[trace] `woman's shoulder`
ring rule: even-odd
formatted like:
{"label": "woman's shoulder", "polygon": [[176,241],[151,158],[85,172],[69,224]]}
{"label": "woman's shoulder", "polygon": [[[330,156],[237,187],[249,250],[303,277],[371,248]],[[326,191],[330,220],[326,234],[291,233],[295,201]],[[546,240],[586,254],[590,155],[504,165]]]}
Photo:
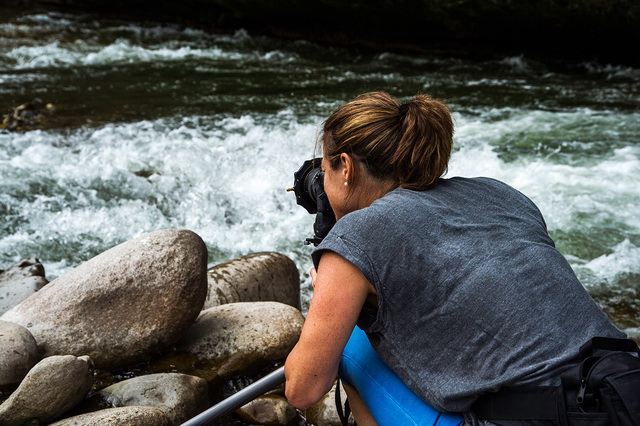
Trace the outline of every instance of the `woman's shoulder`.
{"label": "woman's shoulder", "polygon": [[390,192],[382,198],[378,204],[374,203],[374,205],[388,205],[389,203],[408,202],[412,199],[429,198],[438,198],[445,197],[449,194],[466,194],[470,195],[488,192],[499,192],[516,194],[520,192],[508,184],[494,178],[488,177],[464,177],[456,176],[448,178],[441,178],[433,185],[429,188],[424,190],[416,190],[401,188],[397,188]]}
{"label": "woman's shoulder", "polygon": [[488,177],[460,177],[459,176],[444,179],[440,179],[434,188],[444,192],[461,192],[469,194],[473,198],[474,195],[478,197],[484,197],[491,194],[498,196],[510,198],[522,198],[530,201],[528,197],[523,193],[509,184],[494,178]]}
{"label": "woman's shoulder", "polygon": [[513,189],[511,186],[504,182],[494,178],[490,177],[481,176],[475,177],[466,177],[456,176],[449,178],[442,178],[438,181],[437,185],[444,186],[448,186],[452,185],[457,186],[466,186],[471,187],[484,186],[504,189],[509,188]]}

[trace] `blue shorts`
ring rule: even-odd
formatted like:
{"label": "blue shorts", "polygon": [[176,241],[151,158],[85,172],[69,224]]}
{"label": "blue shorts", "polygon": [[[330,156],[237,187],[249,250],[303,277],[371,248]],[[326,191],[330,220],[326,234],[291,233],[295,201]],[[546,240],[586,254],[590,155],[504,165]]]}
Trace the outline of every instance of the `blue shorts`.
{"label": "blue shorts", "polygon": [[406,386],[401,380],[377,355],[371,346],[365,333],[356,326],[344,350],[339,368],[339,377],[343,382],[356,388],[377,423],[382,426],[389,425],[430,425],[447,426],[460,425],[464,419],[458,414],[448,414],[442,413],[431,407]]}

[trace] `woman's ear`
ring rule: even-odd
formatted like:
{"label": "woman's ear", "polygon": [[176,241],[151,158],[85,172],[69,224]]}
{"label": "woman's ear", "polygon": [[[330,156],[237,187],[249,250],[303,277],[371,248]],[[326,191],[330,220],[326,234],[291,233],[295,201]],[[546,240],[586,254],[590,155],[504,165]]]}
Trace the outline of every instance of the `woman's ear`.
{"label": "woman's ear", "polygon": [[346,183],[350,183],[353,181],[354,173],[354,166],[352,158],[349,154],[345,153],[340,154],[340,159],[343,176]]}

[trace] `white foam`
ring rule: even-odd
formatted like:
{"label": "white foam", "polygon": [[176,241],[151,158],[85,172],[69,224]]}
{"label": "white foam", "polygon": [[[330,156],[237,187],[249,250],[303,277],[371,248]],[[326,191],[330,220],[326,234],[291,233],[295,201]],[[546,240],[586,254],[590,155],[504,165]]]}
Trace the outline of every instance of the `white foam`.
{"label": "white foam", "polygon": [[606,64],[604,65],[596,63],[588,63],[583,66],[589,73],[596,74],[603,74],[606,76],[606,80],[614,80],[619,79],[635,81],[640,81],[640,69],[626,66]]}
{"label": "white foam", "polygon": [[[587,269],[600,279],[598,280],[614,284],[621,275],[628,274],[633,274],[640,275],[640,248],[629,241],[629,239],[626,239],[614,247],[612,253],[603,255],[592,260],[581,266],[582,269]],[[640,290],[640,284],[637,289]]]}
{"label": "white foam", "polygon": [[[11,171],[7,178],[46,186],[52,194],[25,194],[25,200],[15,200],[27,221],[13,236],[0,238],[0,252],[10,253],[15,244],[31,246],[24,235],[34,240],[61,238],[81,244],[94,240],[106,248],[144,232],[167,227],[184,227],[194,230],[213,248],[228,256],[240,255],[255,251],[276,250],[287,253],[297,260],[306,249],[301,247],[303,239],[311,235],[313,216],[295,205],[295,197],[284,190],[293,184],[293,173],[312,150],[317,125],[272,122],[270,117],[243,116],[236,118],[221,118],[209,129],[163,120],[105,126],[95,130],[81,130],[70,136],[39,132],[21,135],[23,149],[7,161]],[[136,176],[140,171],[152,174],[147,178]]]}
{"label": "white foam", "polygon": [[192,57],[214,59],[239,59],[242,55],[230,52],[225,52],[218,48],[200,49],[187,46],[177,47],[163,47],[147,48],[133,45],[127,40],[118,40],[106,47],[99,47],[88,45],[82,41],[78,41],[71,45],[64,45],[58,41],[42,46],[22,46],[14,49],[7,53],[6,57],[15,62],[14,69],[48,68],[76,66],[150,62],[155,61],[171,61],[188,59]]}
{"label": "white foam", "polygon": [[[472,118],[456,116],[457,125],[456,144],[459,149],[453,156],[448,175],[475,176],[489,176],[505,181],[525,193],[541,208],[550,229],[570,230],[586,225],[575,217],[584,212],[592,217],[593,225],[608,222],[622,224],[640,234],[640,221],[635,209],[640,202],[640,145],[625,145],[624,137],[631,137],[628,133],[640,129],[640,115],[604,114],[582,109],[574,112],[555,113],[540,111],[492,112],[499,120],[486,120],[486,117]],[[512,138],[517,145],[519,138],[533,138],[540,137],[540,144],[556,144],[560,147],[550,153],[551,158],[538,155],[536,151],[520,153],[515,161],[503,161],[494,147]],[[563,148],[562,141],[552,139],[554,135],[571,136],[571,126],[580,125],[587,156],[567,155],[566,159],[556,156]],[[598,133],[603,127],[613,134],[602,135],[602,140],[615,140],[620,147],[616,149],[613,141],[608,151],[590,155],[589,147],[601,143],[596,135],[592,138],[584,127],[597,122],[592,131]],[[617,124],[626,120],[636,123],[629,129]],[[525,146],[530,148],[536,144],[530,139]]]}
{"label": "white foam", "polygon": [[[44,14],[26,17],[21,24],[10,23],[11,28],[0,32],[3,39],[4,48],[0,50],[0,67],[11,69],[65,68],[77,66],[101,65],[184,60],[193,59],[267,62],[271,64],[292,62],[298,59],[298,54],[273,49],[266,44],[262,47],[259,39],[250,37],[246,31],[240,30],[232,35],[216,35],[193,29],[179,29],[170,25],[164,26],[145,27],[115,22],[110,24],[100,23],[102,28],[97,29],[85,22],[76,22],[80,18],[69,15]],[[101,37],[96,36],[96,31],[100,31]]]}
{"label": "white foam", "polygon": [[[30,235],[63,235],[81,241],[90,235],[107,245],[127,239],[138,233],[169,226],[188,227],[199,233],[220,252],[235,253],[290,247],[310,235],[313,217],[295,205],[294,197],[283,190],[292,184],[292,173],[312,154],[318,123],[300,124],[289,109],[274,116],[248,115],[237,117],[171,119],[105,126],[101,128],[81,130],[67,136],[39,131],[3,138],[0,165],[11,171],[5,176],[21,186],[26,181],[49,185],[54,193],[22,201],[20,207],[30,219],[25,229]],[[533,155],[509,162],[504,162],[491,144],[508,133],[539,125],[546,126],[540,112],[492,111],[479,118],[457,115],[456,150],[447,176],[489,176],[505,181],[525,193],[539,205],[550,229],[570,230],[578,227],[622,225],[635,234],[640,234],[640,223],[634,209],[640,201],[640,188],[630,176],[640,176],[640,147],[624,146],[586,164],[564,164]],[[590,224],[575,220],[578,214],[590,214]],[[574,259],[573,264],[587,263],[593,259]],[[12,245],[3,237],[0,248]],[[151,175],[147,178],[136,176],[137,172]],[[499,119],[487,121],[487,114]]]}

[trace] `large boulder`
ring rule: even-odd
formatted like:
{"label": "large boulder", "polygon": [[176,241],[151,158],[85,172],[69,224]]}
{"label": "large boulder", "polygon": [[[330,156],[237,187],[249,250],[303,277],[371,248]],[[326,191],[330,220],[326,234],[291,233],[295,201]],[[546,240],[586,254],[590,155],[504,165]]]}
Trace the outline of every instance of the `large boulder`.
{"label": "large boulder", "polygon": [[28,330],[20,325],[4,321],[0,321],[0,386],[2,386],[19,383],[39,360],[37,353],[37,346],[35,340]]}
{"label": "large boulder", "polygon": [[272,252],[262,252],[241,257],[213,267],[208,270],[208,295],[203,309],[230,303],[258,301],[274,301],[284,303],[300,309],[300,281],[299,272],[294,262],[283,254]]}
{"label": "large boulder", "polygon": [[273,362],[283,360],[298,341],[304,320],[300,310],[278,302],[241,302],[213,307],[203,311],[193,326],[189,328],[184,337],[176,346],[177,350],[193,354],[201,361],[217,371],[217,376],[226,377],[267,366]]}
{"label": "large boulder", "polygon": [[64,413],[78,404],[89,392],[93,383],[93,369],[91,361],[87,356],[77,357],[69,355],[47,357],[41,361],[31,370],[13,393],[0,407],[0,424],[4,426],[21,426],[28,422],[37,421],[41,424],[45,424],[57,419]]}
{"label": "large boulder", "polygon": [[163,411],[155,407],[139,406],[141,407],[123,407],[106,409],[67,418],[51,424],[50,426],[120,426],[124,425],[147,426],[174,426],[175,424],[165,415]]}
{"label": "large boulder", "polygon": [[173,424],[180,424],[197,415],[209,407],[208,384],[204,379],[189,375],[177,373],[162,373],[142,376],[116,383],[100,391],[101,396],[110,404],[115,407],[128,406],[150,406],[155,407],[163,411]]}
{"label": "large boulder", "polygon": [[178,340],[188,326],[195,320],[203,305],[207,289],[206,273],[207,249],[199,236],[188,230],[167,229],[153,232],[121,244],[97,256],[58,278],[5,314],[0,318],[26,327],[36,339],[41,357],[57,354],[89,355],[98,367],[105,369],[113,368],[133,362],[148,354],[166,347]]}
{"label": "large boulder", "polygon": [[45,277],[44,268],[38,259],[35,258],[24,259],[4,271],[0,271],[0,315],[4,313],[24,300],[39,290],[48,283]]}

